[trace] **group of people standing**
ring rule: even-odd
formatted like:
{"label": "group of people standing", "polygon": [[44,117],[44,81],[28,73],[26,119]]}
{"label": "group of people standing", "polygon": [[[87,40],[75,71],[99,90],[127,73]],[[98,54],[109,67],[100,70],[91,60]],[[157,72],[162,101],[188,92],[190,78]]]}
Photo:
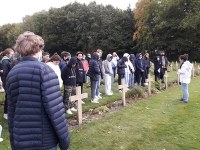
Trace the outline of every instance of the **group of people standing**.
{"label": "group of people standing", "polygon": [[[70,141],[65,113],[70,114],[74,111],[77,111],[75,104],[70,101],[69,97],[76,94],[76,87],[81,86],[81,92],[83,92],[83,84],[90,79],[91,93],[91,103],[99,103],[99,100],[102,99],[100,91],[100,85],[102,80],[105,79],[105,95],[113,95],[112,84],[115,82],[116,74],[118,74],[118,84],[120,85],[123,78],[130,89],[136,85],[145,86],[145,80],[148,78],[149,70],[151,66],[149,55],[147,52],[143,53],[131,54],[125,53],[121,59],[115,51],[113,54],[107,54],[105,61],[102,61],[103,50],[97,49],[92,55],[88,54],[85,56],[80,50],[73,58],[69,52],[63,51],[60,57],[57,53],[50,57],[49,53],[43,51],[44,45],[44,41],[41,36],[36,35],[32,32],[27,31],[20,35],[19,36],[13,49],[9,48],[2,53],[3,57],[1,60],[2,71],[0,71],[5,91],[4,118],[8,119],[8,123],[10,139],[12,149],[43,149],[56,150],[58,143],[61,150],[68,149]],[[190,82],[192,65],[188,60],[188,55],[181,55],[179,58],[181,64],[179,72],[180,74],[180,81],[182,86],[183,94],[181,101],[187,103],[189,98],[188,85]],[[167,59],[163,51],[154,58],[154,68],[155,80],[161,79],[163,82],[163,77],[168,65]],[[64,93],[62,97],[61,88],[64,84]],[[19,59],[13,58],[13,56],[20,56]],[[82,101],[82,105],[86,102]]]}

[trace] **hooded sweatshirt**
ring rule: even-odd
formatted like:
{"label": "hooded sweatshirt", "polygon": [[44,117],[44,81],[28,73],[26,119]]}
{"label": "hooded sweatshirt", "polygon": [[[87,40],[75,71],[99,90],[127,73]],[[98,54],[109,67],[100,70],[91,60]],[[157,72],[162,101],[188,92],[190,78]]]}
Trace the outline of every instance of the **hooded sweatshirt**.
{"label": "hooded sweatshirt", "polygon": [[125,72],[131,73],[129,72],[135,72],[135,70],[132,63],[131,64],[129,57],[130,59],[130,55],[127,53],[126,52],[123,56],[123,57],[127,57],[128,61],[126,62],[125,63],[127,67],[126,69],[125,67]]}
{"label": "hooded sweatshirt", "polygon": [[189,84],[191,80],[191,76],[192,72],[193,64],[192,64],[188,61],[186,61],[182,64],[181,69],[180,68],[178,72],[180,75],[180,82],[183,83]]}
{"label": "hooded sweatshirt", "polygon": [[89,69],[87,73],[87,77],[88,76],[92,79],[90,80],[98,81],[101,74],[100,64],[98,63],[99,57],[99,56],[96,52],[92,54],[92,57],[89,63]]}
{"label": "hooded sweatshirt", "polygon": [[77,68],[71,66],[74,65],[77,63],[77,59],[73,57],[72,57],[68,63],[62,71],[61,75],[63,82],[65,86],[76,86],[76,74],[75,69]]}
{"label": "hooded sweatshirt", "polygon": [[[112,60],[111,59],[112,55],[110,54],[108,54],[106,59],[104,63],[105,74],[107,74],[112,75],[113,73],[112,64]],[[109,62],[109,60],[110,60],[110,61]]]}

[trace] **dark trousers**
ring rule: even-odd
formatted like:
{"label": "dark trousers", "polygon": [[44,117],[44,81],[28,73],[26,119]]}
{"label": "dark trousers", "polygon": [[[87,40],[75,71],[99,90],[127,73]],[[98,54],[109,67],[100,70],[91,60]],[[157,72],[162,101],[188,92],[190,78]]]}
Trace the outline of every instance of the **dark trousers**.
{"label": "dark trousers", "polygon": [[91,98],[94,99],[96,95],[96,90],[98,85],[98,81],[94,80],[93,80],[90,78],[91,92]]}
{"label": "dark trousers", "polygon": [[156,83],[160,78],[160,73],[158,71],[154,71],[155,79]]}
{"label": "dark trousers", "polygon": [[149,69],[150,68],[146,68],[145,71],[145,79],[148,79]]}
{"label": "dark trousers", "polygon": [[138,71],[136,72],[137,76],[137,84],[143,86],[144,86],[145,80],[145,72]]}
{"label": "dark trousers", "polygon": [[125,79],[125,75],[119,75],[118,73],[118,85],[121,85],[121,81],[124,77]]}
{"label": "dark trousers", "polygon": [[4,108],[4,114],[7,114],[8,106],[7,97],[7,93],[5,91],[5,95]]}
{"label": "dark trousers", "polygon": [[75,102],[71,102],[69,99],[70,96],[76,95],[76,86],[64,86],[64,93],[63,100],[65,108],[65,110],[67,110],[75,106]]}

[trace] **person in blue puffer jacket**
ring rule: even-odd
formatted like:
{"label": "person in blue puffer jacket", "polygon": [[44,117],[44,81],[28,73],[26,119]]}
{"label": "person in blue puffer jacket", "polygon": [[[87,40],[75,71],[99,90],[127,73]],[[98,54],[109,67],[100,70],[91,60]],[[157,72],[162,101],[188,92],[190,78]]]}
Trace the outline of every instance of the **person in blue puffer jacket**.
{"label": "person in blue puffer jacket", "polygon": [[8,109],[8,123],[10,139],[11,146],[13,150],[56,150],[58,143],[61,150],[67,150],[70,144],[70,140],[67,121],[65,115],[63,100],[61,93],[57,76],[53,70],[49,66],[44,63],[40,62],[42,57],[42,50],[44,46],[44,42],[41,37],[31,32],[27,31],[19,36],[17,40],[14,48],[22,57],[22,61],[20,62],[12,68],[7,77],[7,81],[6,88],[7,86]]}

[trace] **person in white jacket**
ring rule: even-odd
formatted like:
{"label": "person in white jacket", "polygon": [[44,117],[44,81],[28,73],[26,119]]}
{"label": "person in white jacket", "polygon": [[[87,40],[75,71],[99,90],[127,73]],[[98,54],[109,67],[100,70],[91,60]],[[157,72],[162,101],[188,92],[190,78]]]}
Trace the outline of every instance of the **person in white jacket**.
{"label": "person in white jacket", "polygon": [[125,63],[127,67],[126,69],[125,67],[125,81],[129,88],[130,86],[131,88],[130,82],[131,84],[130,80],[132,80],[132,75],[131,75],[134,71],[135,73],[135,70],[132,63],[131,63],[130,59],[130,55],[127,53],[126,52],[123,56],[123,57],[127,57],[128,61],[126,62]]}
{"label": "person in white jacket", "polygon": [[180,76],[180,81],[182,89],[183,95],[183,97],[181,99],[182,102],[187,103],[188,103],[189,97],[188,84],[189,84],[191,80],[191,76],[192,72],[193,64],[190,63],[188,59],[188,55],[186,54],[182,55],[179,58],[180,63],[181,65],[179,70],[178,71],[178,72]]}
{"label": "person in white jacket", "polygon": [[49,62],[46,63],[47,65],[53,69],[57,76],[59,81],[60,89],[62,87],[63,83],[63,81],[61,77],[61,71],[59,67],[59,64],[61,60],[61,58],[58,54],[55,54],[50,58]]}
{"label": "person in white jacket", "polygon": [[105,94],[108,95],[113,95],[113,93],[111,89],[112,83],[113,70],[112,67],[112,61],[111,63],[113,56],[110,54],[108,54],[106,60],[104,62],[105,79]]}

